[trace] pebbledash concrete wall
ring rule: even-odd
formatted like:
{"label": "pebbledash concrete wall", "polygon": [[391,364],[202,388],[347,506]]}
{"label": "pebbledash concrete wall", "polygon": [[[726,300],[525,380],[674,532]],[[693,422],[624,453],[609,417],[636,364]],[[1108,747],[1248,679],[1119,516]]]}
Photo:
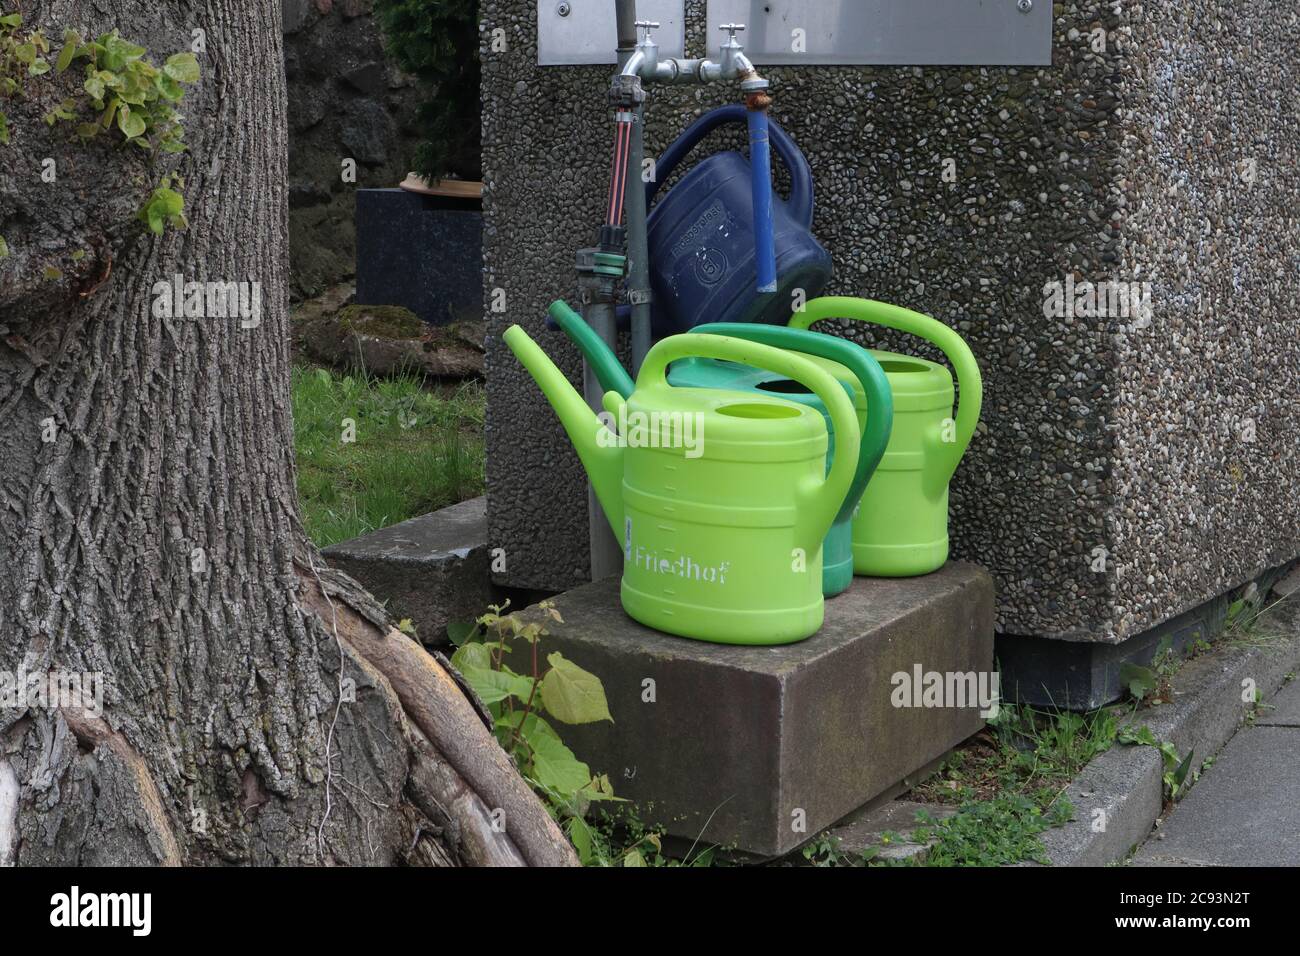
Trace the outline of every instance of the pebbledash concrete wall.
{"label": "pebbledash concrete wall", "polygon": [[[772,68],[776,115],[808,155],[818,186],[815,232],[835,257],[834,293],[874,297],[933,315],[963,333],[980,360],[986,387],[984,420],[951,490],[953,554],[988,566],[997,582],[999,632],[1118,643],[1300,554],[1300,230],[1297,16],[1291,2],[1121,3],[1057,3],[1052,68]],[[609,175],[608,68],[538,68],[535,0],[483,0],[486,299],[489,323],[487,440],[490,543],[506,551],[505,584],[562,590],[586,580],[585,478],[553,414],[499,337],[508,324],[520,323],[580,382],[580,360],[560,335],[544,331],[543,311],[552,298],[573,294],[572,251],[593,240]],[[1045,317],[1045,286],[1067,279],[1150,284],[1150,315],[1090,317],[1085,308]],[[659,152],[691,118],[734,98],[729,89],[655,89],[647,128],[649,155]],[[702,0],[688,0],[688,53],[716,55],[717,30],[706,29]],[[904,339],[864,337],[863,342],[914,350]],[[505,313],[490,311],[496,290],[505,290]],[[504,29],[506,51],[489,46],[496,28]]]}

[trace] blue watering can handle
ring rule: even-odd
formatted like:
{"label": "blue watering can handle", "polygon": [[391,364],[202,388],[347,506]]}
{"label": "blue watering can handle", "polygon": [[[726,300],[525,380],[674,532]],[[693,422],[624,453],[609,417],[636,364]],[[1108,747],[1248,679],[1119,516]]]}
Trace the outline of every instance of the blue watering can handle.
{"label": "blue watering can handle", "polygon": [[[731,123],[748,124],[747,110],[743,105],[734,104],[716,109],[700,118],[691,126],[660,156],[655,169],[655,180],[647,185],[647,208],[652,204],[660,187],[697,144],[707,135],[719,126]],[[776,121],[769,120],[770,138],[778,154],[791,175],[790,197],[786,202],[793,218],[807,227],[811,227],[813,216],[813,182],[811,172],[806,159],[790,137]]]}

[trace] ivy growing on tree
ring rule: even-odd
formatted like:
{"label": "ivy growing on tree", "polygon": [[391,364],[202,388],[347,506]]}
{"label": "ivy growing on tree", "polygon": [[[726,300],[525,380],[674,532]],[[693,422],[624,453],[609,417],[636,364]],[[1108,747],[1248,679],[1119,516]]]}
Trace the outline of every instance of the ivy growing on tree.
{"label": "ivy growing on tree", "polygon": [[[147,50],[121,37],[116,30],[89,39],[70,29],[65,31],[61,41],[52,44],[41,29],[22,31],[23,17],[17,12],[0,15],[0,106],[37,95],[34,85],[47,75],[58,76],[72,69],[85,76],[79,90],[56,103],[41,117],[48,126],[70,123],[82,143],[103,135],[116,135],[122,143],[150,152],[178,153],[184,150],[182,118],[176,108],[184,97],[184,86],[198,82],[200,69],[193,52],[172,54],[159,68],[146,57]],[[178,177],[168,176],[149,194],[138,216],[155,233],[160,234],[166,224],[184,228],[183,197],[172,186],[183,186]],[[8,115],[0,108],[0,147],[12,147]],[[6,241],[0,236],[0,259],[10,254]],[[51,277],[60,270],[48,268]]]}

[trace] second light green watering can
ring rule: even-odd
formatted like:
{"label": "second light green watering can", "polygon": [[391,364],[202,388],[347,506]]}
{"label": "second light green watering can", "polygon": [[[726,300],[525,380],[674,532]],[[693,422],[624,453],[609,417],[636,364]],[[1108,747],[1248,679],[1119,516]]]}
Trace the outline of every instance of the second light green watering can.
{"label": "second light green watering can", "polygon": [[948,485],[975,432],[982,405],[982,378],[973,353],[958,333],[933,318],[886,303],[847,297],[825,297],[812,300],[789,321],[792,328],[808,329],[817,321],[844,319],[900,330],[924,339],[940,349],[955,370],[960,388],[960,405],[953,415],[954,379],[944,366],[914,356],[878,351],[872,352],[889,378],[894,406],[894,423],[888,448],[865,492],[852,531],[855,570],[857,574],[882,577],[902,577],[926,574],[943,566],[949,554],[948,515]]}
{"label": "second light green watering can", "polygon": [[[857,472],[860,440],[854,408],[842,385],[807,358],[753,342],[716,335],[682,334],[663,340],[648,353],[630,398],[607,392],[605,421],[599,420],[563,375],[522,329],[513,325],[503,337],[555,409],[583,463],[625,556],[620,596],[625,611],[637,621],[667,633],[719,643],[761,645],[791,643],[815,634],[823,621],[822,541],[840,511]],[[838,440],[830,470],[826,468],[828,433],[822,413],[773,394],[670,386],[666,372],[671,362],[696,356],[771,370],[803,384],[823,402]]]}
{"label": "second light green watering can", "polygon": [[[868,351],[850,341],[801,330],[748,323],[716,323],[697,326],[694,332],[739,338],[824,359],[822,366],[842,383],[855,402],[861,444],[857,470],[844,502],[824,542],[822,569],[823,595],[829,598],[839,594],[851,585],[854,572],[851,525],[860,500],[887,446],[894,416],[887,375]],[[818,396],[801,383],[771,371],[713,359],[694,357],[672,363],[667,380],[674,386],[756,392],[775,396],[816,409],[826,420],[829,432],[828,469],[833,461],[836,434],[828,412]],[[628,398],[634,385],[609,346],[564,301],[557,301],[548,310],[558,326],[577,344],[603,387]]]}

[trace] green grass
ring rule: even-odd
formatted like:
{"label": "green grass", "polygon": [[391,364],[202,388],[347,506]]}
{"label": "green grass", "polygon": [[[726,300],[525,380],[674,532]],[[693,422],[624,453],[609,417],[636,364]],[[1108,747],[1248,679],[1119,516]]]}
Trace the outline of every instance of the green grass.
{"label": "green grass", "polygon": [[963,805],[1005,794],[1029,797],[1045,810],[1092,759],[1108,750],[1116,741],[1124,706],[1112,707],[1081,714],[1073,712],[1003,704],[997,717],[986,728],[952,753],[939,773],[919,786],[913,796],[926,802]]}
{"label": "green grass", "polygon": [[998,718],[949,757],[941,771],[914,790],[911,796],[924,802],[957,806],[957,814],[941,820],[923,813],[911,838],[914,843],[936,841],[922,861],[914,858],[900,865],[949,866],[996,866],[1031,860],[1046,862],[1039,834],[1071,820],[1074,811],[1063,795],[1068,785],[1091,760],[1115,745],[1122,707],[1112,707],[1084,714],[1003,704]]}
{"label": "green grass", "polygon": [[[296,366],[291,376],[300,508],[309,536],[321,548],[484,493],[484,455],[482,431],[485,403],[482,385],[470,382],[444,398],[425,388],[416,374],[382,379],[361,375],[342,376],[324,369]],[[345,441],[346,420],[352,420],[355,441]]]}

